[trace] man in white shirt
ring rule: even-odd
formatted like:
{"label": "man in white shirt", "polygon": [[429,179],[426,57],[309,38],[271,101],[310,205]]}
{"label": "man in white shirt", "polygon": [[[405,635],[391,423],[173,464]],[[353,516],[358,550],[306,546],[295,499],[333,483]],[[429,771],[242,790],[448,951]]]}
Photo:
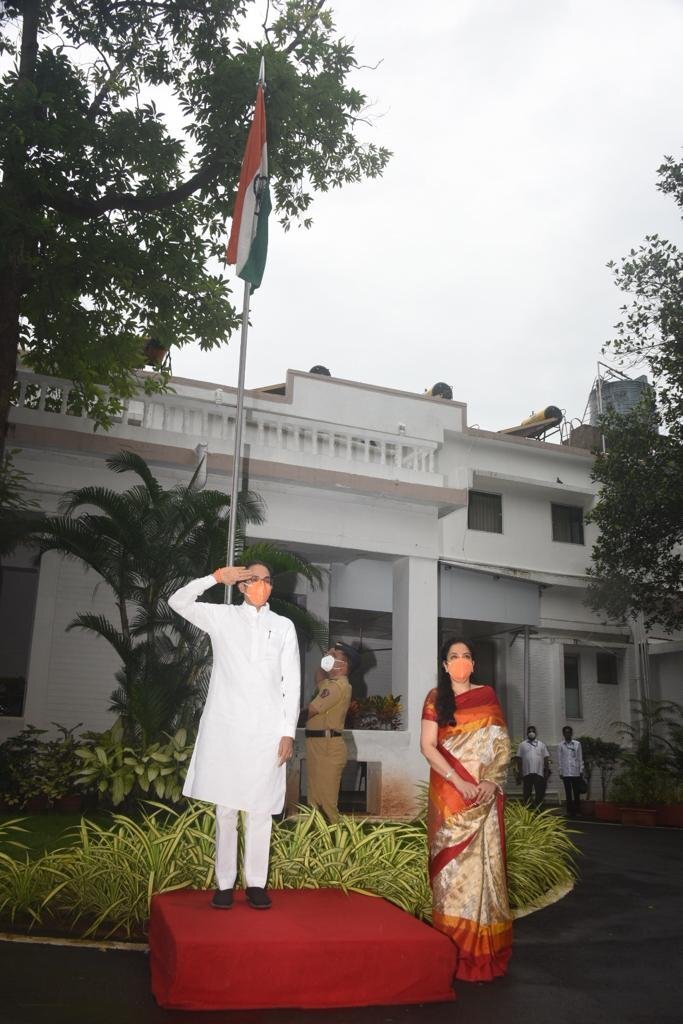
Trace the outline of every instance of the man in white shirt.
{"label": "man in white shirt", "polygon": [[580,810],[580,797],[582,777],[584,765],[580,741],[573,740],[573,729],[566,725],[562,730],[564,739],[558,746],[558,770],[564,784],[566,797],[567,812],[570,817],[576,817]]}
{"label": "man in white shirt", "polygon": [[[245,567],[224,567],[181,588],[168,599],[171,609],[209,634],[214,656],[209,690],[183,792],[187,796],[216,804],[216,876],[218,888],[211,903],[217,909],[231,908],[237,869],[237,815],[243,810],[245,821],[244,866],[247,902],[255,909],[267,909],[272,905],[266,890],[272,817],[284,808],[287,762],[292,758],[300,700],[300,662],[295,628],[290,620],[271,611],[267,603],[272,589],[272,572],[266,564],[254,563]],[[210,604],[196,599],[214,584],[237,585],[245,600],[241,605]]]}
{"label": "man in white shirt", "polygon": [[529,725],[527,731],[527,737],[518,747],[516,758],[517,774],[522,777],[523,793],[523,799],[525,803],[531,803],[538,808],[542,805],[545,794],[547,779],[550,774],[550,756],[546,745],[537,738],[537,731],[535,726]]}

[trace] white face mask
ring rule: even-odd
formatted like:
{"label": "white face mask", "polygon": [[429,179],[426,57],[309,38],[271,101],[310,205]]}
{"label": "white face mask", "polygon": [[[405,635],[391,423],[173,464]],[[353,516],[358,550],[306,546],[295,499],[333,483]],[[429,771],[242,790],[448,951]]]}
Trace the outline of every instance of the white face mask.
{"label": "white face mask", "polygon": [[323,671],[328,672],[333,668],[335,664],[335,660],[334,656],[330,655],[326,655],[321,659],[320,666],[323,670]]}

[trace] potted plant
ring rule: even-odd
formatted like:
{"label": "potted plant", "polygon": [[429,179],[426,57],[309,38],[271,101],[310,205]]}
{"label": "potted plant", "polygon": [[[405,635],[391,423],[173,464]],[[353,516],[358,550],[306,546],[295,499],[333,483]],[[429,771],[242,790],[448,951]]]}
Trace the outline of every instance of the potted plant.
{"label": "potted plant", "polygon": [[607,800],[607,794],[610,782],[621,759],[623,751],[620,745],[615,742],[606,741],[598,737],[582,736],[580,740],[584,758],[585,772],[590,786],[595,774],[599,772],[600,788],[600,800],[583,801],[581,806],[584,813],[588,813],[588,805],[592,803],[592,812],[598,820],[613,822],[618,822],[622,819],[617,802]]}
{"label": "potted plant", "polygon": [[674,748],[670,739],[672,726],[676,727],[676,718],[680,718],[681,708],[671,702],[645,699],[632,702],[634,709],[633,723],[615,722],[621,733],[631,742],[631,749],[624,752],[623,757],[624,769],[615,779],[612,786],[612,796],[622,807],[622,823],[627,824],[655,825],[657,821],[658,805],[670,803],[674,798],[676,789],[675,767],[673,754]]}
{"label": "potted plant", "polygon": [[673,720],[669,722],[667,742],[669,753],[669,767],[672,780],[672,789],[670,802],[658,808],[657,824],[669,827],[683,827],[683,722]]}
{"label": "potted plant", "polygon": [[644,763],[627,754],[624,770],[616,777],[612,785],[611,795],[620,807],[621,820],[623,824],[653,827],[657,822],[657,804],[666,802],[670,788],[670,781],[666,775],[664,763],[655,761]]}
{"label": "potted plant", "polygon": [[369,697],[352,701],[347,714],[346,724],[348,728],[354,728],[374,730],[399,730],[401,726],[402,705],[400,696],[386,695],[374,695]]}

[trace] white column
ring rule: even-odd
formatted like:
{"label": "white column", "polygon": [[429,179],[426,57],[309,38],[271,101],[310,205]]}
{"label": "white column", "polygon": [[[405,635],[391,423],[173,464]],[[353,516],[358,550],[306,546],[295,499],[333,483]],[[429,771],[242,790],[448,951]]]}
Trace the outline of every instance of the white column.
{"label": "white column", "polygon": [[406,776],[415,782],[427,778],[428,770],[419,748],[422,705],[427,692],[436,685],[438,656],[438,564],[436,559],[406,557],[395,560],[393,569],[392,680],[392,693],[402,697],[404,727],[409,731],[410,741],[405,764]]}
{"label": "white column", "polygon": [[[314,590],[304,583],[306,598],[306,606],[307,610],[325,623],[329,622],[330,599],[329,594],[329,565],[320,565],[324,575],[322,588]],[[313,691],[315,669],[319,666],[321,652],[316,644],[311,644],[310,650],[305,651],[304,664],[303,694],[305,702],[309,699]]]}
{"label": "white column", "polygon": [[[304,581],[302,581],[301,591],[306,594],[306,609],[325,623],[329,622],[330,595],[329,584],[329,565],[319,565],[323,572],[323,586],[315,591]],[[290,813],[299,802],[301,763],[305,756],[305,748],[303,731],[298,729],[294,760],[289,769],[287,780],[286,808]],[[312,643],[310,648],[303,653],[302,706],[312,698],[315,670],[320,665],[321,652],[316,643]]]}
{"label": "white column", "polygon": [[62,558],[59,553],[52,551],[41,556],[35,613],[27,678],[27,688],[24,707],[24,722],[43,729],[50,726],[47,710],[53,629],[58,597],[58,584]]}

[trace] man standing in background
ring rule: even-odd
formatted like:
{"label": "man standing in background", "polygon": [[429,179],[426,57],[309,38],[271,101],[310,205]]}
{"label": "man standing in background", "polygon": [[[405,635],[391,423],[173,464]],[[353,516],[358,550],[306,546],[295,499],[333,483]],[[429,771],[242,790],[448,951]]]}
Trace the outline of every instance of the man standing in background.
{"label": "man standing in background", "polygon": [[546,745],[537,738],[537,731],[535,726],[529,725],[527,731],[527,737],[518,747],[516,758],[517,776],[521,777],[523,788],[523,799],[525,803],[531,803],[536,807],[540,807],[544,800],[547,782],[550,772],[550,756]]}
{"label": "man standing in background", "polygon": [[579,814],[582,777],[584,765],[580,741],[573,740],[573,729],[567,725],[562,730],[564,739],[558,746],[558,770],[564,784],[568,816],[574,818]]}

